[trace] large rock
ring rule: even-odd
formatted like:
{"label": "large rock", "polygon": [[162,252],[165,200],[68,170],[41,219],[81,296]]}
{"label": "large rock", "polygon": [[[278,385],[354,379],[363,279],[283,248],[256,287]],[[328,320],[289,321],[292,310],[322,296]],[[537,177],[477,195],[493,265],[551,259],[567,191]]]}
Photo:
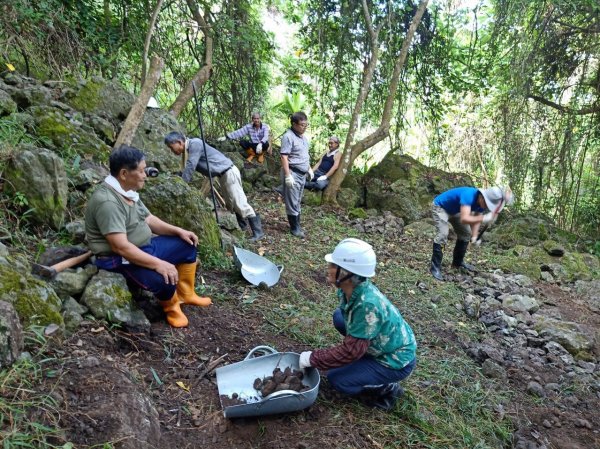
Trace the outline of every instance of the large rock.
{"label": "large rock", "polygon": [[19,261],[11,257],[0,257],[0,300],[11,303],[17,312],[25,328],[32,324],[45,326],[51,324],[55,324],[62,328],[64,324],[60,313],[61,307],[61,301],[50,285],[16,269],[22,267]]}
{"label": "large rock", "polygon": [[532,313],[536,312],[539,308],[539,304],[535,299],[528,296],[521,295],[517,294],[506,294],[499,297],[502,302],[502,306],[507,309],[511,310],[515,312],[527,312]]}
{"label": "large rock", "polygon": [[12,304],[6,301],[0,301],[0,369],[10,366],[19,356],[23,348],[23,343],[22,328],[17,314]]}
{"label": "large rock", "polygon": [[31,148],[16,152],[11,161],[11,169],[6,172],[7,186],[13,195],[17,193],[23,195],[27,208],[32,208],[32,216],[38,223],[47,225],[58,231],[63,226],[68,194],[67,176],[63,160],[54,153],[46,149]]}
{"label": "large rock", "polygon": [[429,215],[432,201],[435,196],[453,187],[473,184],[468,175],[447,173],[440,170],[427,167],[409,156],[396,154],[391,151],[382,161],[367,172],[363,179],[363,183],[366,189],[366,207],[382,210],[388,210],[400,217],[407,223],[419,220]]}
{"label": "large rock", "polygon": [[504,211],[499,217],[498,224],[487,231],[486,235],[486,239],[496,243],[505,248],[510,248],[516,245],[533,246],[548,240],[552,241],[552,246],[557,246],[561,244],[577,242],[578,238],[576,235],[560,229],[546,216],[538,213],[532,212],[507,217]]}
{"label": "large rock", "polygon": [[65,90],[64,95],[64,101],[77,110],[89,114],[97,115],[107,119],[115,124],[125,120],[135,99],[133,95],[125,90],[117,81],[108,81],[98,77],[93,77],[92,79],[86,80],[81,80],[69,90]]}
{"label": "large rock", "polygon": [[162,220],[172,224],[195,232],[199,238],[198,252],[201,260],[207,261],[213,258],[216,253],[222,253],[218,228],[212,208],[198,190],[189,186],[180,177],[160,176],[157,178],[153,178],[146,182],[144,189],[140,192],[142,200],[151,212]]}
{"label": "large rock", "polygon": [[74,158],[77,155],[88,157],[92,157],[98,161],[107,161],[111,148],[95,134],[94,130],[90,126],[84,125],[84,117],[79,113],[73,114],[62,111],[61,109],[49,106],[34,106],[28,110],[35,119],[36,126],[35,131],[38,136],[47,139],[55,150],[65,156]]}
{"label": "large rock", "polygon": [[577,355],[583,351],[590,352],[594,349],[595,341],[594,336],[589,333],[579,324],[546,317],[540,317],[535,324],[535,330],[544,338],[549,341],[555,341],[561,345],[573,355]]}
{"label": "large rock", "polygon": [[75,442],[77,447],[102,446],[107,441],[119,442],[114,445],[121,449],[150,449],[160,447],[160,426],[159,415],[151,399],[144,394],[135,375],[122,366],[116,367],[112,363],[92,357],[81,357],[77,362],[79,369],[71,369],[62,379],[61,391],[66,390],[68,397],[65,398],[72,407],[70,423],[77,423],[67,430],[70,434],[68,439]]}
{"label": "large rock", "polygon": [[132,145],[142,150],[146,155],[146,159],[147,165],[156,167],[162,171],[180,171],[180,157],[174,156],[164,143],[164,138],[166,134],[172,131],[178,131],[183,132],[183,130],[173,115],[166,111],[158,109],[153,109],[147,108],[139,125],[133,140]]}
{"label": "large rock", "polygon": [[92,276],[96,274],[99,271],[95,265],[90,264],[82,268],[72,269],[68,269],[58,273],[52,281],[53,288],[61,299],[65,299],[72,296],[78,296],[83,293],[88,282]]}
{"label": "large rock", "polygon": [[141,310],[135,304],[124,277],[117,273],[100,270],[98,274],[91,278],[86,287],[81,298],[81,302],[87,306],[96,318],[123,325],[128,329],[137,330],[145,332],[150,330],[150,323]]}
{"label": "large rock", "polygon": [[8,115],[13,113],[17,111],[17,106],[15,102],[14,102],[9,94],[3,90],[0,90],[0,116]]}

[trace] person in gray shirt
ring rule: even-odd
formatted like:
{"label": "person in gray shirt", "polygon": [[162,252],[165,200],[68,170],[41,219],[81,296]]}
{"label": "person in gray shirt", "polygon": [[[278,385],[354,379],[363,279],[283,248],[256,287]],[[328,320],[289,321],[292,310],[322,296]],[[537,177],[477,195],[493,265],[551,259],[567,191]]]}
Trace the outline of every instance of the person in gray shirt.
{"label": "person in gray shirt", "polygon": [[281,139],[281,147],[280,151],[281,161],[281,178],[283,186],[283,195],[285,203],[287,215],[292,235],[300,238],[304,238],[304,233],[300,225],[301,202],[307,175],[312,179],[313,175],[310,165],[309,152],[309,141],[304,135],[308,125],[308,120],[306,115],[303,111],[298,111],[291,115],[290,119],[291,123],[291,127],[285,132]]}
{"label": "person in gray shirt", "polygon": [[[249,204],[242,186],[241,175],[238,169],[231,160],[215,148],[197,138],[186,138],[182,133],[174,131],[166,135],[164,141],[173,154],[182,156],[182,177],[184,181],[191,182],[195,170],[206,176],[209,176],[209,166],[211,177],[219,177],[223,196],[229,210],[235,213],[242,231],[246,228],[246,218],[254,235],[249,241],[256,241],[262,238],[264,234],[260,218]],[[206,146],[206,154],[204,148]]]}

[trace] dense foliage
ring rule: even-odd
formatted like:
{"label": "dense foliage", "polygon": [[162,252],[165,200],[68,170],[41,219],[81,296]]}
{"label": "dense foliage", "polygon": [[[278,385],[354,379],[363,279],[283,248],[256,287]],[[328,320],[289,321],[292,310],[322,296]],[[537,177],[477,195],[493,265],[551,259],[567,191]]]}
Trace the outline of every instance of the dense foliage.
{"label": "dense foliage", "polygon": [[[469,172],[479,184],[510,183],[522,208],[532,208],[553,216],[561,226],[596,236],[600,234],[599,132],[600,64],[600,4],[593,0],[552,0],[538,1],[485,0],[462,2],[431,2],[419,25],[405,64],[384,151],[391,149],[412,154],[439,168]],[[165,59],[166,66],[155,96],[166,109],[206,61],[206,38],[189,8],[195,4],[213,33],[211,76],[200,88],[207,135],[220,135],[246,122],[251,111],[258,110],[274,125],[276,137],[286,125],[286,114],[301,106],[309,113],[314,147],[321,148],[325,135],[335,133],[344,139],[372,51],[364,9],[370,10],[372,25],[378,32],[379,58],[359,122],[357,136],[368,134],[379,123],[394,63],[417,5],[414,1],[389,2],[374,0],[271,1],[243,0],[232,2],[177,0],[161,4],[149,50]],[[43,79],[97,76],[116,78],[136,93],[140,88],[144,44],[156,2],[131,2],[126,0],[42,1],[16,0],[2,2],[0,18],[0,57],[20,72]],[[285,48],[278,48],[279,31],[268,33],[267,18],[284,16],[296,34]],[[193,105],[189,103],[180,115],[191,131],[197,132]],[[371,164],[368,156],[357,164]]]}

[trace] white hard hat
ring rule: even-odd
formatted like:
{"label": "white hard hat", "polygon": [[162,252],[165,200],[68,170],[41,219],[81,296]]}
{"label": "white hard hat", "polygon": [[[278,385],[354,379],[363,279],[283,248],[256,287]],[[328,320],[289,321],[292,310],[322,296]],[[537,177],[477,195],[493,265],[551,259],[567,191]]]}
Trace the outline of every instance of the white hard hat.
{"label": "white hard hat", "polygon": [[156,99],[154,97],[150,97],[149,102],[148,100],[147,108],[151,108],[156,109],[160,108],[158,104]]}
{"label": "white hard hat", "polygon": [[337,245],[332,253],[325,256],[327,262],[335,264],[349,272],[364,277],[371,277],[375,276],[376,257],[375,253],[371,245],[359,239],[353,238],[346,238]]}

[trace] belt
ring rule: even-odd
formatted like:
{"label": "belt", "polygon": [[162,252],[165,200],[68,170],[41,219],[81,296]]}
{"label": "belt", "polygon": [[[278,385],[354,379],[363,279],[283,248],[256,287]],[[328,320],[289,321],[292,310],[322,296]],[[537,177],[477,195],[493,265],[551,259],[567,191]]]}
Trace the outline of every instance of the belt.
{"label": "belt", "polygon": [[223,171],[217,176],[221,177],[222,176],[227,172],[233,167],[233,165],[229,167]]}
{"label": "belt", "polygon": [[294,167],[295,166],[290,166],[290,170],[296,173],[304,176],[305,174],[306,176],[307,171],[303,171],[298,168]]}

